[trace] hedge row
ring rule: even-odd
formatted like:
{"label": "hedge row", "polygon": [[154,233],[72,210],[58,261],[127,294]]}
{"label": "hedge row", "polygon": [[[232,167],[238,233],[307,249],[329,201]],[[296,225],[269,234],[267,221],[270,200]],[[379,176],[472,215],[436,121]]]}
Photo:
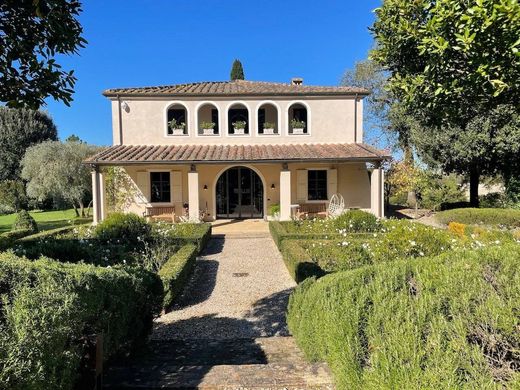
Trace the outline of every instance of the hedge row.
{"label": "hedge row", "polygon": [[[366,234],[352,233],[341,235],[341,239],[317,240],[283,240],[281,247],[282,256],[290,273],[298,283],[311,276],[320,277],[328,273],[350,270],[363,266],[385,262],[393,261],[404,258],[422,258],[430,256],[434,256],[449,250],[466,246],[470,247],[472,243],[468,240],[462,240],[456,235],[441,229],[437,229],[420,224],[404,221],[386,221],[384,232]],[[484,245],[487,240],[481,240],[480,245]],[[515,242],[511,236],[507,242]]]}
{"label": "hedge row", "polygon": [[452,222],[456,222],[465,224],[495,226],[503,226],[512,228],[516,228],[520,227],[520,210],[511,209],[481,208],[465,208],[463,209],[456,209],[439,212],[435,217],[437,221],[446,225]]}
{"label": "hedge row", "polygon": [[30,229],[18,229],[20,230],[15,230],[7,232],[0,234],[0,252],[9,248],[19,239],[26,236],[31,235],[33,231]]}
{"label": "hedge row", "polygon": [[318,277],[325,275],[325,272],[319,265],[312,261],[309,255],[301,245],[307,241],[297,240],[285,240],[282,241],[280,250],[285,264],[292,278],[298,283],[299,283],[308,278],[313,276]]}
{"label": "hedge row", "polygon": [[163,302],[163,307],[166,308],[170,307],[175,299],[182,291],[195,265],[197,255],[199,251],[198,246],[192,243],[182,247],[164,263],[158,273],[163,283],[165,294]]}
{"label": "hedge row", "polygon": [[[284,225],[292,223],[293,222],[289,222],[269,221],[269,228],[271,235],[277,246],[281,250],[283,240],[316,240],[339,239],[343,236],[339,233],[289,233]],[[369,236],[369,233],[358,233],[360,237],[365,236]]]}
{"label": "hedge row", "polygon": [[520,388],[520,333],[518,329],[520,306],[520,249],[516,244],[473,251],[456,251],[420,261],[406,260],[359,268],[355,270],[328,275],[317,280],[309,279],[299,285],[290,298],[288,317],[289,328],[310,360],[326,360],[332,369],[338,389],[425,388],[437,389],[458,388]]}
{"label": "hedge row", "polygon": [[196,244],[198,253],[201,252],[207,244],[211,237],[212,227],[211,223],[184,223],[182,224],[176,224],[171,226],[171,230],[168,236],[170,238],[172,245],[181,246],[189,244]]}
{"label": "hedge row", "polygon": [[24,389],[73,388],[85,363],[84,348],[88,336],[103,333],[104,357],[107,359],[140,343],[151,330],[153,318],[161,312],[163,294],[161,282],[157,275],[138,268],[103,268],[85,264],[71,264],[61,263],[44,258],[34,262],[6,253],[0,255],[0,293],[4,310],[0,318],[0,382],[10,389]]}

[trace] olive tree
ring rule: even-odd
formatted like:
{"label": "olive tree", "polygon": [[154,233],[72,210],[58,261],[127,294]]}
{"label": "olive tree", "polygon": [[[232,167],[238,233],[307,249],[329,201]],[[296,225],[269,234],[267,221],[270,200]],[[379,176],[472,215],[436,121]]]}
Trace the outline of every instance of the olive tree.
{"label": "olive tree", "polygon": [[27,151],[22,161],[22,178],[27,181],[27,193],[29,197],[39,200],[50,198],[56,201],[65,201],[73,207],[77,216],[85,216],[84,209],[85,203],[92,193],[90,168],[83,164],[84,160],[92,155],[97,151],[98,147],[81,142],[69,142],[47,141],[31,147]]}

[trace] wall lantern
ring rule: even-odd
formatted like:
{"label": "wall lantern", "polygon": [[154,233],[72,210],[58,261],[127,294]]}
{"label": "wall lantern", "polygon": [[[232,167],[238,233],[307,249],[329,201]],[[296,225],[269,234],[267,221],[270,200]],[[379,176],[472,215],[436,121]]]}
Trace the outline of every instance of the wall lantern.
{"label": "wall lantern", "polygon": [[205,190],[209,189],[207,188],[209,187],[205,184],[203,188]]}
{"label": "wall lantern", "polygon": [[275,185],[274,182],[271,186],[271,189],[274,190],[275,189]]}

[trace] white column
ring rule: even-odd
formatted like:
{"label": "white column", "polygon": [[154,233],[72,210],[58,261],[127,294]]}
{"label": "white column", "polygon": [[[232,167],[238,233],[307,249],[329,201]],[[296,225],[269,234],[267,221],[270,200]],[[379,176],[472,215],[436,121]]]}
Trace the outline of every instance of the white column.
{"label": "white column", "polygon": [[91,171],[92,179],[92,185],[93,207],[93,224],[96,225],[100,220],[100,214],[99,210],[100,206],[99,187],[99,169],[97,166],[93,166]]}
{"label": "white column", "polygon": [[99,182],[98,186],[99,190],[99,208],[100,212],[99,217],[99,221],[103,221],[106,217],[106,205],[105,184],[105,178],[103,172],[100,170],[98,174],[99,176]]}
{"label": "white column", "polygon": [[380,218],[384,217],[384,173],[382,167],[378,165],[373,169],[371,177],[371,211],[376,217]]}
{"label": "white column", "polygon": [[199,211],[199,187],[198,172],[195,171],[193,166],[192,169],[188,174],[188,186],[189,208],[189,217],[190,221],[198,222],[200,218]]}
{"label": "white column", "polygon": [[291,220],[291,172],[287,169],[283,169],[280,173],[280,220],[284,221],[285,220]]}

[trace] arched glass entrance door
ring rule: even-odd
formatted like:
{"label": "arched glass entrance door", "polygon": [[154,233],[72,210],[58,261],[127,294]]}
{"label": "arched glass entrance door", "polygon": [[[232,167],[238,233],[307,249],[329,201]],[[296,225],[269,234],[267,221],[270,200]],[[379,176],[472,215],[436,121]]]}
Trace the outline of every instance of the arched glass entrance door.
{"label": "arched glass entrance door", "polygon": [[217,218],[263,218],[263,184],[258,174],[249,168],[245,167],[234,167],[225,171],[219,178],[217,182],[216,189]]}

